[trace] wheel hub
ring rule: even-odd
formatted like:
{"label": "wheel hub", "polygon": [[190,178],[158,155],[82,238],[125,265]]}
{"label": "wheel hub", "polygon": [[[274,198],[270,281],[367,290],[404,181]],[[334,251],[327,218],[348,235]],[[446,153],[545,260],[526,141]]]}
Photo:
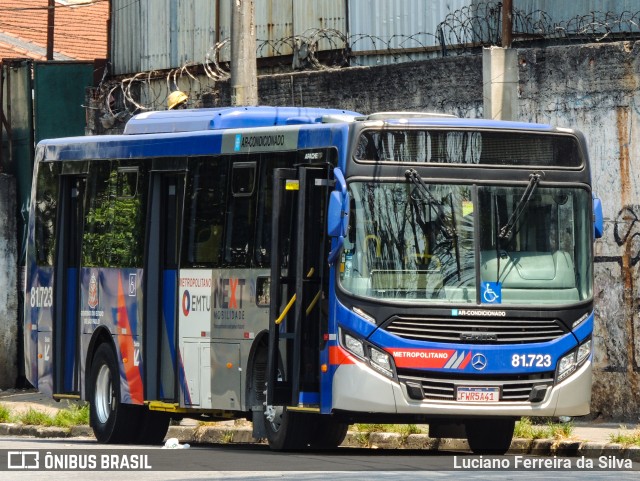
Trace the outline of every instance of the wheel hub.
{"label": "wheel hub", "polygon": [[98,373],[95,386],[94,401],[97,417],[100,423],[106,423],[114,408],[114,394],[110,371],[108,365],[102,365]]}

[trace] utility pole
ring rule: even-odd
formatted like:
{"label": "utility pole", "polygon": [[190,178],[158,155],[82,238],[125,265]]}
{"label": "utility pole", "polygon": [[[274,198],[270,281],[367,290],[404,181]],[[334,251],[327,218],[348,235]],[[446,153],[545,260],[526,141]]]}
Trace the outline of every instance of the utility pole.
{"label": "utility pole", "polygon": [[512,44],[513,16],[513,0],[503,0],[502,5],[502,48],[511,48]]}
{"label": "utility pole", "polygon": [[512,49],[513,25],[513,0],[502,0],[502,40],[501,47],[493,47],[483,50],[483,79],[484,117],[489,119],[514,120],[519,119],[518,104],[518,63],[517,50]]}
{"label": "utility pole", "polygon": [[254,0],[231,0],[232,6],[231,23],[231,103],[235,106],[254,106],[258,104],[257,83],[256,48],[256,43],[254,13]]}
{"label": "utility pole", "polygon": [[55,26],[55,0],[49,0],[48,3],[47,30],[47,39],[46,56],[46,60],[50,61],[54,59],[54,36]]}

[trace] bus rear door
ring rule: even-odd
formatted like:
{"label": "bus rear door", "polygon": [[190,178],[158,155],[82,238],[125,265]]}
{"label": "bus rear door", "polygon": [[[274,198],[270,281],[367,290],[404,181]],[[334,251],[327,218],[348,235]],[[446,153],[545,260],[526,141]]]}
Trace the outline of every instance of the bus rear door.
{"label": "bus rear door", "polygon": [[184,200],[185,172],[152,172],[149,208],[150,223],[147,236],[147,249],[145,263],[146,288],[145,297],[145,320],[143,342],[143,355],[145,370],[145,399],[169,401],[177,401],[176,367],[177,311],[176,303],[178,288],[178,270],[181,228],[182,207]]}
{"label": "bus rear door", "polygon": [[78,321],[79,291],[79,271],[81,251],[81,239],[83,223],[83,200],[86,181],[85,176],[71,175],[61,175],[60,180],[60,188],[59,209],[57,225],[58,241],[56,250],[55,289],[53,339],[53,349],[50,353],[51,345],[47,345],[46,339],[42,350],[38,347],[44,363],[54,361],[53,394],[77,394],[79,390],[78,368],[79,352],[79,338],[80,326]]}
{"label": "bus rear door", "polygon": [[326,208],[329,190],[328,186],[329,164],[320,166],[300,166],[294,169],[275,169],[274,176],[273,222],[271,258],[271,297],[267,378],[267,403],[271,405],[294,406],[319,406],[319,352],[324,342],[321,333],[326,331],[326,312],[325,303],[327,264]]}

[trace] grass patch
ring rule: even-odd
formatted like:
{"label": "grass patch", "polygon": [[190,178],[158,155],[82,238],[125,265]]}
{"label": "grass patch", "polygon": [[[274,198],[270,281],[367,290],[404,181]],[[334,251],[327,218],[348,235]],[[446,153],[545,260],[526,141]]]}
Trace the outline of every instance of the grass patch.
{"label": "grass patch", "polygon": [[80,406],[76,405],[72,405],[57,412],[53,419],[53,426],[69,428],[74,426],[83,425],[89,425],[89,408],[88,403]]}
{"label": "grass patch", "polygon": [[0,423],[6,423],[11,421],[11,411],[6,405],[2,404],[0,404]]}
{"label": "grass patch", "polygon": [[610,435],[610,439],[612,443],[623,444],[621,445],[628,446],[636,445],[640,446],[640,430],[636,430],[629,432],[620,432]]}
{"label": "grass patch", "polygon": [[412,434],[419,434],[423,431],[414,424],[372,424],[362,423],[353,425],[353,429],[355,432],[355,436],[358,443],[363,446],[369,446],[371,433],[382,432],[399,433],[404,444],[408,436]]}
{"label": "grass patch", "polygon": [[30,408],[23,413],[18,414],[15,418],[16,421],[21,423],[25,425],[42,426],[52,426],[54,421],[52,416],[44,412]]}
{"label": "grass patch", "polygon": [[67,408],[59,410],[55,415],[51,415],[45,412],[30,408],[26,411],[18,414],[13,414],[10,409],[0,405],[0,422],[16,422],[26,425],[37,426],[70,428],[74,426],[89,424],[89,407],[87,403],[80,405],[71,405]]}
{"label": "grass patch", "polygon": [[514,438],[537,439],[566,439],[571,437],[573,433],[573,425],[571,422],[561,423],[556,423],[549,420],[543,425],[534,424],[531,419],[527,417],[524,417],[516,423],[514,431]]}

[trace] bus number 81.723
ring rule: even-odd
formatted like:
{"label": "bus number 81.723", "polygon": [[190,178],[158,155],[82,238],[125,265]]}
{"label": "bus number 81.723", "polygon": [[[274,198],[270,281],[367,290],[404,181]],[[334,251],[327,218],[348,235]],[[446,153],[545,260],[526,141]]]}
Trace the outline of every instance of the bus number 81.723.
{"label": "bus number 81.723", "polygon": [[30,301],[31,307],[51,307],[53,303],[52,287],[45,287],[40,286],[36,287],[31,287],[31,297]]}
{"label": "bus number 81.723", "polygon": [[511,360],[511,365],[514,367],[551,367],[551,355],[533,354],[529,354],[527,355],[523,354],[519,355],[514,353]]}

